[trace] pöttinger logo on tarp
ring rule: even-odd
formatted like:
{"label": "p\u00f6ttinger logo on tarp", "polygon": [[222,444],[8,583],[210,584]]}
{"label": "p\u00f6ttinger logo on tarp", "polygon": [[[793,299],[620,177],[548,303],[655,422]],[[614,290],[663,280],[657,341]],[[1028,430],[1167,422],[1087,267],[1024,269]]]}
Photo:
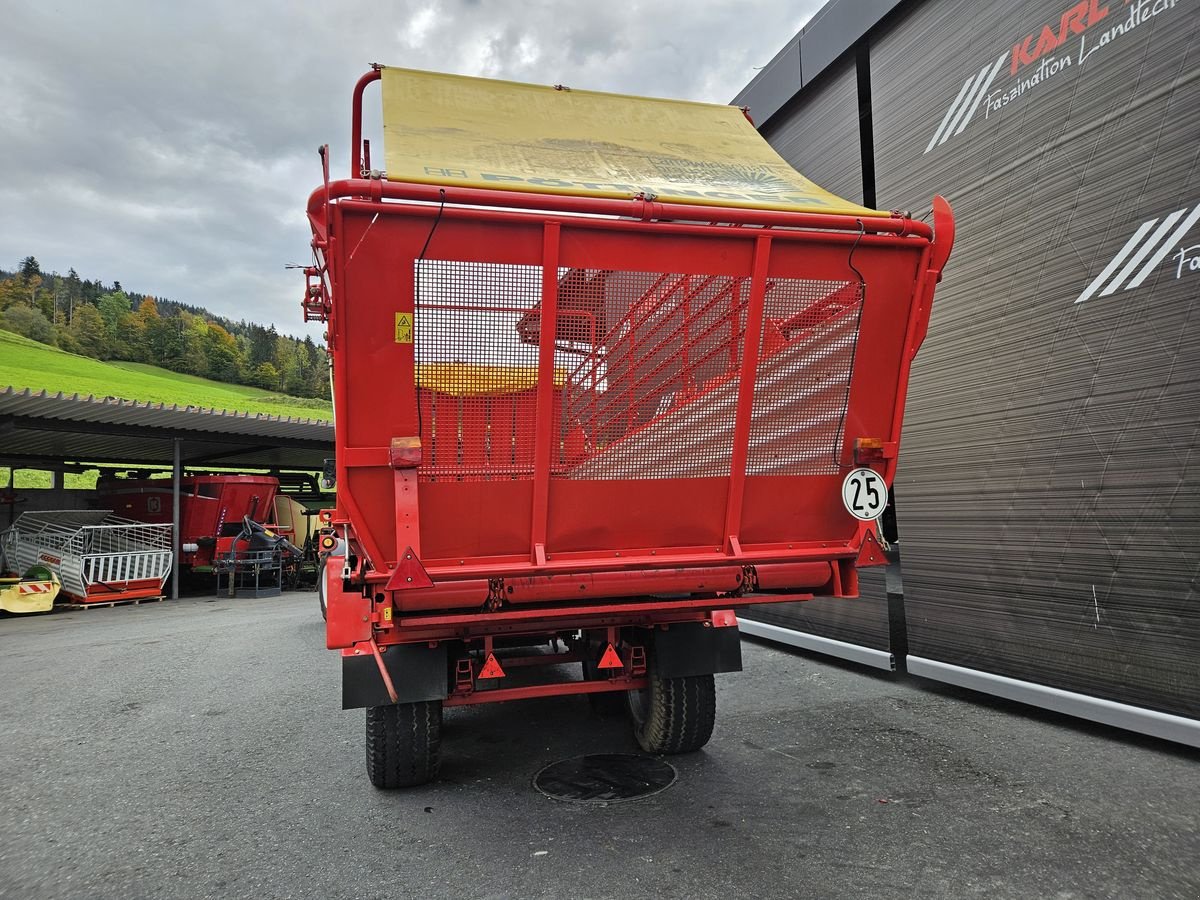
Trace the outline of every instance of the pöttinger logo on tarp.
{"label": "p\u00f6ttinger logo on tarp", "polygon": [[1177,251],[1173,257],[1179,261],[1175,278],[1182,278],[1185,272],[1194,270],[1193,264],[1200,246],[1184,247],[1181,243],[1189,231],[1200,219],[1200,203],[1193,208],[1187,207],[1174,211],[1162,218],[1154,218],[1142,223],[1117,253],[1076,299],[1075,303],[1081,303],[1097,295],[1104,297],[1121,290],[1129,290],[1139,287],[1173,250]]}
{"label": "p\u00f6ttinger logo on tarp", "polygon": [[[983,120],[999,115],[1009,104],[1034,92],[1056,77],[1089,67],[1108,57],[1102,50],[1157,16],[1175,9],[1181,0],[1124,0],[1124,11],[1114,1],[1082,0],[1066,8],[1057,19],[1031,31],[1003,52],[995,62],[986,62],[976,74],[970,74],[962,84],[925,149],[925,153],[962,133],[981,109]],[[1009,79],[993,87],[1007,60]],[[1077,46],[1067,49],[1067,42],[1077,35]],[[1093,28],[1103,20],[1103,29]],[[1110,16],[1110,8],[1117,10]]]}

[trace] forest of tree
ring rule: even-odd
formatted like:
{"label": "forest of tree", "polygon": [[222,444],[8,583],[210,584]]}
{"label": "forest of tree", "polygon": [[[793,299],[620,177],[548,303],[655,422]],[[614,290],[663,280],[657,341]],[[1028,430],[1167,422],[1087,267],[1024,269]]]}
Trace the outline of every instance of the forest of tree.
{"label": "forest of tree", "polygon": [[0,271],[0,328],[67,351],[98,359],[140,362],[224,382],[251,385],[302,397],[330,397],[325,350],[309,338],[300,339],[277,333],[275,327],[225,319],[198,307],[123,290],[119,282],[109,285],[82,279],[72,267],[65,276],[41,271],[38,261],[32,255],[22,260],[16,272]]}

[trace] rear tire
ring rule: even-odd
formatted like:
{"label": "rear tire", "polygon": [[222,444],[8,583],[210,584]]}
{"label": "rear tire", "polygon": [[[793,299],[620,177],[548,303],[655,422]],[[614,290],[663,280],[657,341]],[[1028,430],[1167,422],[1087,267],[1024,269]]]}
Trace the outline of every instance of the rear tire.
{"label": "rear tire", "polygon": [[651,672],[647,688],[628,692],[627,699],[635,736],[643,750],[656,755],[687,753],[700,749],[709,741],[715,724],[715,683],[712,674],[669,678],[663,678]]}
{"label": "rear tire", "polygon": [[366,708],[366,765],[369,778],[376,788],[389,789],[421,785],[436,779],[440,766],[440,735],[442,720],[442,702],[434,700]]}

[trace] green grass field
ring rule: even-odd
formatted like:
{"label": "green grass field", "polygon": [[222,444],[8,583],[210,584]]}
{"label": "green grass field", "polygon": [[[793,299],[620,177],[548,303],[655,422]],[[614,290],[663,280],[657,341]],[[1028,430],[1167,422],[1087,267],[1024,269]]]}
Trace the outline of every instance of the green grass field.
{"label": "green grass field", "polygon": [[[101,398],[114,397],[142,402],[198,406],[220,410],[277,415],[331,421],[333,412],[328,401],[294,397],[260,389],[212,381],[143,364],[123,362],[103,362],[61,351],[0,329],[0,391],[9,386]],[[11,483],[17,488],[44,488],[50,486],[50,473],[25,469],[12,473],[0,466],[0,489]],[[66,474],[65,485],[69,488],[94,488],[97,474],[90,472],[85,474]]]}
{"label": "green grass field", "polygon": [[101,398],[114,397],[142,402],[200,406],[212,409],[317,419],[330,422],[332,415],[330,402],[317,399],[299,398],[255,388],[212,381],[143,364],[123,362],[104,362],[64,352],[5,331],[0,331],[0,390],[7,386]]}

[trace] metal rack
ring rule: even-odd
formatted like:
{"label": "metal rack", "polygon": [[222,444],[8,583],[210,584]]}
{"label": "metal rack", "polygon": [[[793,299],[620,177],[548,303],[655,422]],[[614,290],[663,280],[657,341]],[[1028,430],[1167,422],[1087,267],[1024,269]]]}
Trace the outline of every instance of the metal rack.
{"label": "metal rack", "polygon": [[122,518],[102,510],[25,511],[0,537],[7,563],[23,570],[35,565],[47,566],[61,578],[64,594],[78,603],[105,602],[160,596],[172,565],[172,526],[145,524]]}
{"label": "metal rack", "polygon": [[257,598],[280,596],[282,588],[282,564],[281,553],[276,549],[234,551],[214,562],[213,571],[216,577],[216,592],[218,597],[248,596]]}

